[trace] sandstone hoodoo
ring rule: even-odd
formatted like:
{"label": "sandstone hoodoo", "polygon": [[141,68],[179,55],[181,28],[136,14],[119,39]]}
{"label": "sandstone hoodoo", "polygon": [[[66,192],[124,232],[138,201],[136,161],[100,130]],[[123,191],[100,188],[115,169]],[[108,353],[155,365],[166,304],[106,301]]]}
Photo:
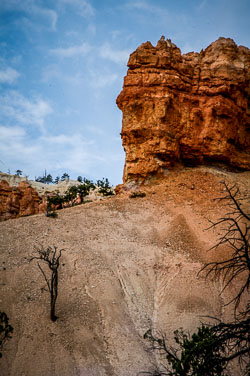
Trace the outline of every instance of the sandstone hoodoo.
{"label": "sandstone hoodoo", "polygon": [[143,180],[149,176],[162,175],[172,166],[222,163],[234,167],[246,170],[250,168],[250,91],[249,87],[250,75],[250,50],[243,46],[237,46],[233,40],[228,38],[220,38],[199,53],[192,52],[182,55],[180,49],[171,42],[162,37],[155,48],[150,42],[143,43],[131,54],[128,63],[128,73],[124,80],[123,89],[117,99],[118,107],[123,111],[123,122],[121,134],[126,155],[124,171],[124,183],[132,180]]}

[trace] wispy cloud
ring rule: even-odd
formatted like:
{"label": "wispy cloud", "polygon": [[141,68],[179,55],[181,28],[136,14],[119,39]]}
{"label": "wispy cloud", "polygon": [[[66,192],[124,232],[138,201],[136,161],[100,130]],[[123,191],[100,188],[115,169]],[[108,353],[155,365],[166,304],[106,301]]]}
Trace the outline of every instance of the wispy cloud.
{"label": "wispy cloud", "polygon": [[54,80],[55,79],[61,79],[62,75],[60,71],[59,70],[58,65],[52,64],[54,65],[45,66],[47,67],[43,68],[42,75],[42,82],[46,82],[47,83]]}
{"label": "wispy cloud", "polygon": [[[1,159],[5,165],[6,160],[10,165],[13,161],[17,169],[19,166],[23,166],[28,163],[33,163],[33,158],[34,154],[41,150],[38,144],[37,146],[35,141],[31,143],[25,131],[25,129],[19,126],[11,127],[0,125],[0,151]],[[7,167],[9,168],[12,166],[8,165]]]}
{"label": "wispy cloud", "polygon": [[196,6],[195,10],[200,11],[198,12],[203,11],[207,4],[207,0],[201,0],[199,4]]}
{"label": "wispy cloud", "polygon": [[50,65],[46,67],[45,67],[42,72],[42,77],[41,81],[44,83],[51,83],[51,84],[55,81],[66,84],[67,85],[71,85],[76,86],[83,85],[84,80],[86,80],[85,76],[84,76],[83,72],[76,71],[69,70],[69,72],[62,71],[58,66],[59,65]]}
{"label": "wispy cloud", "polygon": [[182,11],[177,11],[179,12],[174,11],[174,7],[168,5],[168,1],[166,4],[162,4],[162,2],[157,2],[146,0],[138,0],[132,1],[132,0],[123,5],[123,9],[124,9],[134,15],[138,20],[144,24],[147,22],[147,24],[157,22],[157,25],[161,24],[165,31],[166,27],[169,29],[174,28],[178,28],[181,24],[183,28],[187,26],[188,20],[186,14],[186,7],[184,6]]}
{"label": "wispy cloud", "polygon": [[99,72],[92,71],[90,72],[91,76],[91,86],[96,89],[103,89],[103,88],[111,85],[118,79],[118,75],[114,73],[108,74],[106,74]]}
{"label": "wispy cloud", "polygon": [[37,25],[37,22],[47,24],[52,31],[56,30],[58,16],[55,10],[49,8],[44,6],[39,6],[37,0],[21,0],[23,1],[15,0],[1,0],[0,5],[0,12],[9,11],[22,12],[29,16],[34,24]]}
{"label": "wispy cloud", "polygon": [[129,55],[131,52],[130,50],[126,49],[122,50],[118,50],[114,48],[108,43],[104,43],[100,48],[99,50],[99,54],[101,58],[109,60],[115,63],[122,64],[126,64],[128,60]]}
{"label": "wispy cloud", "polygon": [[48,135],[40,137],[38,141],[41,146],[45,152],[47,149],[47,154],[43,161],[43,165],[47,165],[51,168],[56,169],[54,168],[60,169],[64,168],[66,170],[75,171],[77,174],[80,171],[84,171],[88,174],[91,170],[91,164],[96,160],[100,160],[100,158],[95,151],[95,141],[90,139],[91,140],[86,140],[82,135],[76,131],[69,136],[64,134],[59,134],[54,136]]}
{"label": "wispy cloud", "polygon": [[73,172],[77,174],[81,172],[87,174],[91,173],[93,163],[99,163],[105,160],[95,152],[95,142],[92,140],[85,140],[81,134],[77,132],[70,135],[70,137],[64,134],[58,134],[54,136],[48,135],[44,135],[33,138],[31,143],[28,133],[21,127],[11,127],[0,125],[0,160],[6,165],[5,161],[8,161],[6,168],[10,168],[13,170],[20,168],[27,174],[34,172],[38,174],[46,169],[53,173],[58,173],[58,170],[62,169]]}
{"label": "wispy cloud", "polygon": [[161,7],[155,4],[156,3],[152,4],[148,1],[143,0],[140,0],[136,1],[131,1],[126,4],[125,7],[131,10],[137,10],[146,12],[150,13],[154,15],[165,16],[169,14],[166,8]]}
{"label": "wispy cloud", "polygon": [[2,69],[0,71],[0,83],[5,83],[12,84],[17,80],[20,75],[16,70],[10,67],[6,67],[8,68]]}
{"label": "wispy cloud", "polygon": [[34,5],[31,11],[34,14],[36,14],[41,17],[41,16],[44,17],[45,20],[48,20],[51,25],[51,28],[54,32],[56,29],[57,21],[58,17],[57,13],[53,10],[52,9],[37,7],[39,6]]}
{"label": "wispy cloud", "polygon": [[80,45],[74,45],[69,47],[63,48],[58,48],[52,49],[50,50],[50,54],[55,55],[62,58],[69,58],[77,56],[83,56],[89,53],[91,49],[91,48],[88,43],[84,43]]}
{"label": "wispy cloud", "polygon": [[43,142],[48,145],[56,145],[63,146],[61,145],[67,146],[72,145],[70,146],[79,145],[93,145],[95,141],[91,140],[87,141],[83,138],[82,134],[76,132],[76,133],[71,135],[69,138],[67,134],[49,135],[49,134],[41,136],[39,139],[42,143]]}
{"label": "wispy cloud", "polygon": [[60,47],[52,49],[48,52],[52,55],[62,58],[70,58],[78,56],[85,56],[91,53],[95,57],[100,57],[103,59],[109,60],[115,63],[120,64],[126,64],[129,55],[131,51],[127,49],[122,50],[116,49],[109,43],[107,42],[100,46],[92,46],[86,42],[79,45],[73,45],[66,47]]}
{"label": "wispy cloud", "polygon": [[21,138],[25,136],[25,131],[23,128],[19,127],[5,127],[7,126],[0,125],[0,139],[3,140],[8,140],[16,138]]}
{"label": "wispy cloud", "polygon": [[40,98],[36,98],[28,99],[18,92],[16,91],[7,91],[4,95],[0,96],[0,112],[2,117],[10,123],[17,123],[25,125],[32,125],[42,127],[44,123],[45,117],[52,113],[52,108],[48,102]]}
{"label": "wispy cloud", "polygon": [[137,9],[147,11],[154,13],[158,7],[153,6],[149,3],[145,1],[131,1],[126,4],[127,9],[128,8],[133,9]]}
{"label": "wispy cloud", "polygon": [[57,0],[59,5],[61,5],[73,7],[77,10],[80,15],[84,17],[94,16],[95,12],[95,10],[89,1],[85,0]]}

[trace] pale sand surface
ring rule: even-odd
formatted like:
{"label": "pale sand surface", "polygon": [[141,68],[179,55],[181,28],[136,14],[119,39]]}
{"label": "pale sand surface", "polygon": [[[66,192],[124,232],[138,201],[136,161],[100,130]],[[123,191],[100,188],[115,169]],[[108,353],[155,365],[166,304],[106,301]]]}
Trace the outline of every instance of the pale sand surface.
{"label": "pale sand surface", "polygon": [[[13,338],[5,344],[0,364],[2,376],[67,376],[76,375],[91,376],[104,375],[131,376],[142,370],[148,370],[158,359],[148,351],[148,345],[143,339],[143,335],[150,327],[164,331],[171,339],[173,330],[181,327],[193,331],[200,323],[202,316],[209,315],[225,319],[230,318],[233,309],[222,306],[231,297],[237,286],[233,286],[220,296],[221,284],[198,277],[197,273],[206,261],[224,256],[227,250],[222,249],[217,252],[206,252],[216,242],[219,231],[206,231],[209,219],[216,220],[222,215],[224,208],[214,198],[223,195],[223,187],[218,183],[226,178],[230,182],[238,182],[243,192],[248,190],[249,173],[238,174],[205,169],[188,169],[178,173],[170,173],[160,185],[149,185],[141,189],[147,193],[145,198],[129,199],[129,192],[105,200],[58,211],[58,218],[48,218],[43,214],[0,222],[0,309],[7,313],[14,328]],[[49,294],[43,291],[44,280],[35,262],[29,264],[29,258],[36,244],[56,246],[64,249],[59,277],[59,295],[55,311],[60,318],[54,323],[49,320]],[[230,374],[237,375],[239,371],[235,370]]]}

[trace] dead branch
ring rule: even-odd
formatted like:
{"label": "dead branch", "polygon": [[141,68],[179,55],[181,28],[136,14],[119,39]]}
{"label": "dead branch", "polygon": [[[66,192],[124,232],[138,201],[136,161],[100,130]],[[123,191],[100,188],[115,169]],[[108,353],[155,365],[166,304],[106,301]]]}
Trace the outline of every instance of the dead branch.
{"label": "dead branch", "polygon": [[234,303],[235,307],[235,313],[239,306],[242,295],[249,290],[250,282],[250,259],[249,250],[250,228],[250,216],[243,207],[243,203],[247,202],[247,197],[243,198],[238,198],[239,193],[239,188],[235,185],[230,188],[225,181],[224,184],[226,191],[226,196],[218,199],[218,200],[227,202],[225,203],[231,210],[216,222],[210,221],[211,225],[208,229],[216,228],[220,225],[225,225],[223,229],[223,234],[219,239],[218,243],[209,250],[216,249],[221,246],[227,246],[231,251],[230,257],[223,261],[210,262],[203,267],[200,272],[205,272],[206,279],[210,276],[215,280],[223,279],[223,286],[222,293],[240,274],[243,280],[241,286],[236,295],[228,304]]}
{"label": "dead branch", "polygon": [[42,274],[44,278],[48,288],[50,295],[50,317],[52,321],[56,321],[57,317],[55,314],[55,307],[58,294],[58,271],[60,264],[60,258],[62,254],[63,249],[58,251],[57,247],[55,245],[53,248],[49,246],[46,249],[42,246],[34,246],[35,254],[30,259],[30,261],[36,260],[40,260],[46,263],[51,272],[49,278],[39,263],[37,263],[38,267]]}

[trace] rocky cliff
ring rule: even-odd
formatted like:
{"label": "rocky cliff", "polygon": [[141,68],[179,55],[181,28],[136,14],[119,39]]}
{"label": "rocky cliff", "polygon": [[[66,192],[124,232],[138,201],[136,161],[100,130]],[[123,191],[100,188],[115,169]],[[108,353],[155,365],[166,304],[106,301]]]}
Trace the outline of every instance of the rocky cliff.
{"label": "rocky cliff", "polygon": [[7,181],[3,180],[0,183],[0,221],[12,218],[36,214],[41,212],[45,212],[45,206],[42,202],[42,199],[35,190],[35,189],[30,186],[28,182],[24,181],[20,182],[18,186],[10,186]]}
{"label": "rocky cliff", "polygon": [[242,46],[237,46],[233,40],[228,38],[220,38],[198,54],[194,52],[182,55],[180,49],[171,42],[162,37],[155,48],[150,42],[143,43],[131,54],[128,63],[128,73],[124,80],[123,90],[117,98],[118,107],[123,111],[123,122],[121,135],[126,155],[126,159],[124,171],[124,182],[131,180],[144,180],[147,176],[162,175],[172,166],[222,163],[241,169],[250,169],[250,139],[249,135],[250,125],[250,91],[249,87],[250,71],[250,50]]}

